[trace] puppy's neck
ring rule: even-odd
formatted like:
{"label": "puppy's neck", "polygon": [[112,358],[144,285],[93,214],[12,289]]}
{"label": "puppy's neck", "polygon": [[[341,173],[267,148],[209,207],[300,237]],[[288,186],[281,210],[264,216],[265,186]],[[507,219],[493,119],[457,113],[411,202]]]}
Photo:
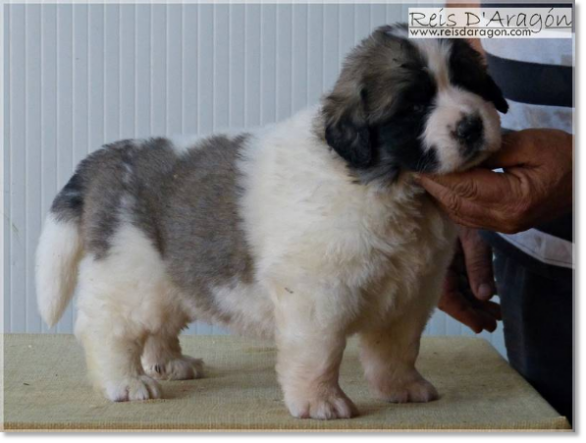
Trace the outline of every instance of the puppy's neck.
{"label": "puppy's neck", "polygon": [[388,167],[378,167],[374,172],[370,170],[357,170],[349,166],[343,158],[339,156],[327,142],[325,135],[326,130],[325,119],[322,110],[322,104],[301,112],[312,112],[312,122],[311,131],[312,135],[317,141],[319,146],[331,152],[334,162],[344,165],[348,174],[355,183],[369,188],[371,192],[385,194],[385,195],[398,193],[407,195],[411,198],[416,198],[423,195],[424,191],[417,183],[414,178],[414,173],[410,171],[397,169],[395,165],[389,163]]}

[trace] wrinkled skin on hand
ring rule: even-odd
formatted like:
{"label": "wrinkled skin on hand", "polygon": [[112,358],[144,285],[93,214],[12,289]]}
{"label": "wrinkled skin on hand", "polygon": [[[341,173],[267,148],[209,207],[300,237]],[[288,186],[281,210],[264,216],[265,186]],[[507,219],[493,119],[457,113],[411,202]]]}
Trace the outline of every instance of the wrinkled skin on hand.
{"label": "wrinkled skin on hand", "polygon": [[[573,160],[572,135],[559,130],[549,129],[530,129],[503,135],[503,148],[480,167],[464,172],[441,175],[420,174],[418,178],[419,182],[437,202],[453,221],[467,227],[486,229],[506,233],[514,233],[526,230],[538,224],[552,220],[571,211],[573,186]],[[490,169],[502,168],[505,172],[499,173]]]}

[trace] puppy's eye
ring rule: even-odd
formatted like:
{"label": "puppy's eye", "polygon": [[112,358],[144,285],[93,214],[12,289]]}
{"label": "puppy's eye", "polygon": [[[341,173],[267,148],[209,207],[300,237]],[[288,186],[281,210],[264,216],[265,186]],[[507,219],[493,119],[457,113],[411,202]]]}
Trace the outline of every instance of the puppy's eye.
{"label": "puppy's eye", "polygon": [[415,105],[412,107],[412,111],[416,113],[422,112],[424,110],[424,106],[422,105]]}

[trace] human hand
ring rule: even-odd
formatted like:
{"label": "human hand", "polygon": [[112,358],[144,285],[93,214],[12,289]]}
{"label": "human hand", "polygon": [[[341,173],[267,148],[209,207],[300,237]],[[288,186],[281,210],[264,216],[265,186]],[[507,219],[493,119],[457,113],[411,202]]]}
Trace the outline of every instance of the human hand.
{"label": "human hand", "polygon": [[457,250],[444,282],[443,292],[438,305],[441,310],[472,329],[476,334],[486,330],[493,333],[497,326],[497,321],[501,319],[500,305],[489,300],[496,292],[496,288],[493,275],[492,254],[492,249],[480,236],[478,230],[460,227],[459,230]]}
{"label": "human hand", "polygon": [[[420,183],[437,201],[453,221],[463,226],[486,229],[506,233],[519,232],[546,221],[552,220],[570,211],[572,206],[572,173],[573,167],[572,136],[565,132],[553,129],[528,129],[503,136],[502,149],[489,159],[480,167],[464,172],[441,175],[420,174],[418,179]],[[489,169],[503,168],[504,173],[497,173]]]}

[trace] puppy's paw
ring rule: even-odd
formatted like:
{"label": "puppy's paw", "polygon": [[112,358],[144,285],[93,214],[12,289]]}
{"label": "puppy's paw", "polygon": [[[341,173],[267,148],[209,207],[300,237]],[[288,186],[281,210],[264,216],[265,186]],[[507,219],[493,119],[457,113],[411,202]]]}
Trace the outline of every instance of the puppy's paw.
{"label": "puppy's paw", "polygon": [[144,369],[147,374],[156,379],[165,380],[184,380],[200,378],[203,376],[203,361],[184,355],[179,358],[170,360],[165,363],[145,364]]}
{"label": "puppy's paw", "polygon": [[161,398],[162,394],[161,388],[157,381],[146,375],[142,375],[137,377],[128,378],[124,380],[120,381],[107,382],[105,388],[106,397],[111,401],[118,402],[154,399]]}
{"label": "puppy's paw", "polygon": [[291,415],[297,418],[308,418],[324,420],[351,418],[358,415],[358,410],[354,404],[341,390],[337,392],[309,399],[303,399],[299,398],[286,400],[286,403]]}
{"label": "puppy's paw", "polygon": [[416,402],[417,403],[428,402],[439,399],[439,396],[437,390],[432,384],[423,378],[420,377],[412,381],[401,383],[392,384],[379,392],[381,398],[387,402],[396,403]]}

